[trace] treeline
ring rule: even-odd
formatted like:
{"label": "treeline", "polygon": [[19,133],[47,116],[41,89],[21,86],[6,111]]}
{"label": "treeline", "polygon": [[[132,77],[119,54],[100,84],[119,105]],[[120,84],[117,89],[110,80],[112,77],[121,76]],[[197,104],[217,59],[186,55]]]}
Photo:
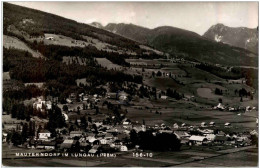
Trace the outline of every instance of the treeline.
{"label": "treeline", "polygon": [[11,114],[11,118],[15,118],[19,120],[25,120],[26,118],[26,121],[30,121],[30,117],[33,113],[33,107],[30,105],[26,106],[22,103],[14,103],[10,105],[11,109],[9,113],[7,109],[7,114]]}
{"label": "treeline", "polygon": [[[44,125],[44,127],[41,126],[36,130],[35,122],[29,121],[29,125],[26,123],[22,123],[22,128],[20,133],[19,129],[21,128],[17,128],[11,132],[8,132],[7,137],[7,142],[12,142],[14,146],[20,145],[27,141],[25,140],[35,135],[35,132],[37,132],[37,136],[41,130],[46,129],[50,131],[51,132],[51,136],[54,137],[56,136],[56,128],[61,128],[65,126],[66,126],[65,120],[61,112],[61,109],[57,106],[55,105],[54,104],[52,109],[48,111],[48,115],[49,121],[48,123]],[[24,106],[23,104],[19,104],[19,107],[14,106],[14,108],[19,108],[19,110],[22,109],[24,110]],[[20,126],[18,125],[17,125],[18,127]]]}
{"label": "treeline", "polygon": [[[23,88],[18,89],[20,90],[10,90],[3,92],[3,97],[6,98],[8,98],[16,100],[20,100],[31,99],[31,98],[41,96],[41,95],[46,96],[49,94],[49,91],[45,89],[41,89],[38,87],[34,85],[30,85]],[[6,99],[2,99],[4,100]]]}
{"label": "treeline", "polygon": [[185,97],[184,96],[184,95],[179,93],[175,90],[168,88],[166,91],[166,96],[168,96],[177,99],[175,100],[179,100]]}
{"label": "treeline", "polygon": [[216,88],[215,90],[215,94],[218,95],[223,95],[223,93],[222,89]]}
{"label": "treeline", "polygon": [[243,77],[243,74],[239,73],[236,73],[231,71],[227,71],[227,70],[220,67],[215,66],[213,65],[202,63],[195,65],[195,67],[200,69],[211,73],[215,75],[224,79],[239,79]]}
{"label": "treeline", "polygon": [[55,80],[60,81],[65,84],[72,85],[76,85],[75,80],[81,78],[91,78],[93,79],[92,83],[96,81],[105,81],[103,82],[110,81],[121,82],[126,81],[138,83],[142,83],[142,78],[141,76],[125,74],[123,72],[110,70],[106,70],[102,68],[88,67],[80,65],[70,64],[72,65],[66,65],[53,60],[40,60],[28,62],[24,64],[14,67],[10,73],[11,78],[23,81],[24,83],[39,82],[45,82],[49,80]]}
{"label": "treeline", "polygon": [[230,71],[227,70],[213,65],[203,63],[199,63],[201,64],[195,65],[195,67],[211,73],[215,75],[224,79],[230,79],[237,80],[235,79],[245,78],[246,80],[246,84],[256,89],[258,88],[258,69],[249,68],[237,67],[232,67]]}
{"label": "treeline", "polygon": [[21,103],[22,101],[27,99],[28,100],[34,97],[43,96],[45,97],[49,95],[49,91],[45,89],[41,89],[34,85],[30,85],[23,88],[21,88],[18,90],[10,90],[3,92],[3,100],[2,105],[3,111],[7,113],[7,114],[11,114],[12,119],[13,118],[16,118],[20,120],[24,120],[25,118],[28,122],[30,119],[30,115],[38,116],[39,117],[44,118],[48,117],[44,114],[43,114],[36,109],[32,109],[34,108],[30,105],[23,105],[25,104]]}
{"label": "treeline", "polygon": [[63,116],[60,108],[56,105],[52,104],[52,108],[49,110],[48,111],[48,115],[49,123],[48,121],[46,128],[47,126],[47,131],[48,129],[51,133],[51,136],[54,137],[56,137],[56,128],[62,128],[66,126],[66,124],[64,116]]}
{"label": "treeline", "polygon": [[234,67],[230,70],[233,72],[238,74],[242,74],[246,79],[246,83],[247,85],[252,87],[256,89],[258,89],[258,69],[249,68],[235,67]]}
{"label": "treeline", "polygon": [[30,53],[27,51],[20,50],[11,48],[9,49],[3,47],[3,71],[6,72],[15,67],[21,64],[23,64],[29,61],[29,62],[36,59],[32,57],[31,53]]}
{"label": "treeline", "polygon": [[[22,87],[18,90],[8,90],[3,92],[3,110],[10,114],[11,112],[11,107],[14,102],[18,102],[27,99],[31,99],[32,97],[45,96],[49,95],[54,97],[58,97],[59,101],[64,102],[65,100],[71,92],[76,92],[92,94],[105,94],[105,89],[101,88],[97,88],[97,86],[103,85],[108,82],[114,82],[119,85],[125,81],[137,83],[142,83],[143,78],[139,75],[132,75],[126,74],[122,72],[113,70],[107,70],[103,68],[98,66],[94,67],[85,66],[74,64],[67,65],[59,61],[53,60],[47,60],[38,58],[34,58],[27,52],[15,49],[4,49],[4,62],[8,62],[4,67],[5,71],[10,71],[11,80],[12,78],[25,83],[41,82],[45,82],[44,89],[39,89],[37,86],[33,85]],[[86,78],[86,81],[91,84],[88,86],[81,85],[78,87],[75,79]]]}
{"label": "treeline", "polygon": [[119,53],[111,53],[107,52],[105,56],[105,57],[113,63],[116,64],[123,66],[125,66],[129,67],[130,65],[131,64],[125,61],[126,56],[118,54]]}
{"label": "treeline", "polygon": [[129,56],[129,58],[136,59],[142,58],[143,59],[155,59],[166,58],[164,59],[168,58],[166,56],[162,56],[155,53],[149,53],[149,55],[147,54],[138,54],[137,52],[137,55],[133,55]]}
{"label": "treeline", "polygon": [[181,146],[180,140],[177,138],[175,134],[162,133],[158,133],[154,136],[152,132],[153,131],[148,130],[144,132],[142,131],[141,131],[137,133],[136,132],[135,130],[131,130],[130,135],[130,141],[131,141],[133,145],[139,145],[141,149],[147,150],[160,151],[179,151]]}
{"label": "treeline", "polygon": [[[49,80],[56,80],[61,81],[68,84],[75,85],[75,80],[81,78],[87,78],[92,77],[93,82],[99,80],[106,81],[110,81],[121,82],[128,81],[138,83],[142,83],[142,76],[136,76],[125,74],[122,72],[111,70],[107,70],[101,67],[97,66],[86,66],[73,64],[67,65],[56,60],[51,59],[47,60],[38,58],[34,58],[28,53],[20,50],[14,49],[4,49],[3,53],[4,57],[4,62],[8,62],[7,63],[4,68],[6,70],[10,70],[10,74],[11,78],[23,81],[24,83],[39,82],[45,82]],[[26,57],[22,57],[26,55]]]}

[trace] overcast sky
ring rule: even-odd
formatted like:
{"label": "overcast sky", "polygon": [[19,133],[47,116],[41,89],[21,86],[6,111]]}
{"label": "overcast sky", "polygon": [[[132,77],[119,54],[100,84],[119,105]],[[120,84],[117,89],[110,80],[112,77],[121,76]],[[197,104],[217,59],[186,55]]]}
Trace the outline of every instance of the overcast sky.
{"label": "overcast sky", "polygon": [[111,23],[131,23],[145,27],[152,28],[160,26],[172,26],[192,31],[202,35],[206,32],[208,28],[215,24],[220,23],[232,27],[243,27],[256,28],[258,25],[258,2],[11,2],[11,3],[44,11],[55,14],[84,23],[99,22],[104,25]]}

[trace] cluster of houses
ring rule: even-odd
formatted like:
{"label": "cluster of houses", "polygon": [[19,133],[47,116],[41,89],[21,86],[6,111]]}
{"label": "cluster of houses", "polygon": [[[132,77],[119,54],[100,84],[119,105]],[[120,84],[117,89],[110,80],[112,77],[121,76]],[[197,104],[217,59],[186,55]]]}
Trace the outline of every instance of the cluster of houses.
{"label": "cluster of houses", "polygon": [[[210,122],[208,126],[206,122],[202,122],[200,126],[196,129],[192,126],[187,126],[184,122],[179,128],[177,124],[174,124],[173,128],[177,129],[174,133],[181,141],[182,144],[186,144],[191,146],[194,145],[230,145],[235,147],[251,145],[251,135],[256,135],[258,138],[258,131],[254,130],[250,132],[238,133],[230,133],[230,134],[214,129],[211,128],[216,126],[214,122]],[[229,127],[232,125],[229,123],[225,123],[224,125],[225,127]]]}
{"label": "cluster of houses", "polygon": [[[151,126],[143,125],[137,122],[132,122],[129,119],[125,118],[120,125],[106,125],[101,122],[92,122],[96,125],[98,132],[94,132],[94,129],[90,129],[89,131],[77,130],[68,132],[68,128],[56,129],[56,135],[54,138],[48,130],[42,130],[36,135],[32,138],[28,139],[26,143],[23,146],[27,148],[33,148],[47,150],[54,150],[67,152],[71,152],[75,151],[80,152],[86,152],[92,154],[97,154],[101,152],[114,152],[119,151],[124,152],[129,150],[130,138],[130,131],[134,129],[137,133],[141,131],[152,130],[154,135],[158,133],[164,133],[175,134],[178,139],[180,139],[181,144],[186,145],[192,146],[194,145],[198,146],[205,145],[228,145],[236,147],[243,146],[251,145],[250,135],[256,135],[258,138],[258,132],[254,130],[250,132],[242,133],[237,133],[227,134],[222,131],[217,131],[212,128],[215,127],[215,122],[210,122],[208,126],[206,122],[202,122],[200,126],[189,126],[183,122],[180,126],[176,123],[171,127],[167,126],[164,124]],[[65,133],[62,132],[66,129]]]}
{"label": "cluster of houses", "polygon": [[[129,150],[130,144],[130,134],[131,130],[135,130],[137,133],[141,131],[152,130],[154,135],[161,133],[175,134],[183,145],[213,145],[215,144],[219,145],[244,146],[251,145],[250,136],[255,134],[258,138],[258,132],[254,130],[246,133],[237,133],[227,134],[222,131],[216,130],[216,125],[213,121],[208,123],[204,122],[196,126],[189,126],[184,123],[180,125],[176,123],[171,126],[166,126],[165,124],[149,126],[137,122],[133,122],[129,119],[125,118],[122,122],[115,125],[105,123],[102,121],[93,119],[89,125],[84,129],[80,127],[72,130],[68,128],[62,128],[56,129],[56,135],[52,135],[51,132],[45,129],[38,130],[37,124],[41,123],[43,129],[45,122],[35,116],[30,119],[37,123],[34,136],[27,139],[27,141],[22,145],[27,148],[33,148],[47,150],[69,151],[86,152],[93,154],[96,154],[100,152],[111,152],[120,151],[124,152]],[[68,104],[73,104],[77,98],[82,102],[87,102],[85,109],[91,109],[91,103],[96,103],[100,102],[100,98],[97,94],[90,97],[84,94],[71,94],[66,100]],[[52,100],[47,100],[40,97],[33,103],[33,107],[40,111],[52,108]],[[120,92],[116,93],[107,93],[106,99],[115,99],[119,101],[127,101],[128,95],[124,92]],[[69,122],[69,115],[63,112],[66,122]],[[231,127],[231,123],[225,123],[223,127]],[[7,133],[3,133],[4,142],[6,142]],[[70,122],[69,125],[76,124]],[[80,124],[80,120],[76,121],[81,125]],[[221,104],[217,106],[220,108]],[[83,110],[83,107],[79,108]],[[93,126],[93,125],[95,125],[95,130]]]}
{"label": "cluster of houses", "polygon": [[258,108],[249,106],[243,107],[237,107],[225,106],[221,103],[217,103],[219,104],[213,107],[214,110],[219,110],[223,111],[224,110],[228,111],[233,112],[241,111],[246,112],[256,111],[257,109]]}
{"label": "cluster of houses", "polygon": [[[98,131],[96,132],[93,128],[93,126],[88,126],[88,131],[84,131],[79,129],[74,131],[69,132],[68,128],[62,128],[56,129],[56,135],[52,136],[51,132],[43,128],[40,132],[35,131],[35,136],[28,138],[26,142],[22,146],[27,148],[34,149],[51,150],[55,150],[67,152],[71,152],[75,151],[80,152],[87,152],[91,154],[96,154],[102,152],[128,151],[128,147],[130,142],[130,130],[135,128],[136,132],[142,131],[146,131],[146,127],[138,123],[132,124],[130,120],[125,118],[120,125],[112,126],[114,125],[106,125],[101,122],[96,121],[95,123],[93,120],[93,124],[96,125]],[[3,136],[6,142],[7,133],[6,132]]]}
{"label": "cluster of houses", "polygon": [[30,139],[25,145],[25,147],[30,148],[42,149],[47,150],[53,150],[55,149],[59,151],[70,152],[76,151],[77,152],[87,152],[91,154],[96,154],[99,152],[125,151],[128,151],[128,147],[123,143],[123,139],[128,137],[124,134],[118,134],[118,136],[115,136],[111,133],[101,133],[95,134],[90,132],[76,131],[72,131],[69,133],[64,135],[60,134],[56,137],[51,137],[51,133],[47,130],[43,130],[38,133],[38,138]]}

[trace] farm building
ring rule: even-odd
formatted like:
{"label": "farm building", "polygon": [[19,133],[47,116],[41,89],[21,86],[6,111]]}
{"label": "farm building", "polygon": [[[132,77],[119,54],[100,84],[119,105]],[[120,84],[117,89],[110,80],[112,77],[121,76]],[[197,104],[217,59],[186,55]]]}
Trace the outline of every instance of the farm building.
{"label": "farm building", "polygon": [[209,125],[211,126],[215,126],[215,122],[210,122]]}
{"label": "farm building", "polygon": [[71,99],[67,98],[66,101],[67,103],[72,104],[73,102]]}
{"label": "farm building", "polygon": [[178,129],[179,127],[177,123],[176,122],[173,126],[174,129]]}
{"label": "farm building", "polygon": [[161,99],[165,100],[168,99],[168,96],[163,96],[165,95],[161,96]]}
{"label": "farm building", "polygon": [[207,123],[206,122],[202,122],[201,125],[201,127],[206,127],[207,125]]}
{"label": "farm building", "polygon": [[203,135],[212,134],[214,131],[210,129],[206,129],[202,130],[198,129],[198,131],[200,131]]}
{"label": "farm building", "polygon": [[39,139],[46,140],[51,137],[51,133],[47,130],[43,130],[38,133]]}
{"label": "farm building", "polygon": [[209,141],[214,141],[216,137],[216,135],[212,134],[207,134],[206,137],[208,140]]}
{"label": "farm building", "polygon": [[90,143],[94,143],[97,139],[91,136],[90,136],[88,137],[87,138],[88,142]]}
{"label": "farm building", "polygon": [[119,92],[118,95],[118,99],[122,101],[127,101],[128,99],[128,94],[124,92]]}
{"label": "farm building", "polygon": [[102,144],[107,144],[108,142],[109,141],[105,139],[101,139],[100,142]]}
{"label": "farm building", "polygon": [[226,108],[221,104],[223,103],[219,103],[215,108],[215,109],[224,110]]}
{"label": "farm building", "polygon": [[123,125],[130,125],[131,124],[131,120],[126,118],[123,120]]}
{"label": "farm building", "polygon": [[70,133],[70,137],[73,138],[74,137],[78,137],[82,136],[82,132],[80,131],[71,131]]}
{"label": "farm building", "polygon": [[44,38],[47,40],[54,40],[54,37],[51,36],[49,37]]}
{"label": "farm building", "polygon": [[228,122],[223,125],[226,127],[232,126],[231,125],[231,123],[228,123]]}
{"label": "farm building", "polygon": [[191,145],[195,144],[198,145],[202,145],[207,143],[208,141],[206,137],[202,136],[191,136],[189,139],[189,144]]}
{"label": "farm building", "polygon": [[120,147],[120,151],[128,151],[128,148],[124,145],[123,145]]}

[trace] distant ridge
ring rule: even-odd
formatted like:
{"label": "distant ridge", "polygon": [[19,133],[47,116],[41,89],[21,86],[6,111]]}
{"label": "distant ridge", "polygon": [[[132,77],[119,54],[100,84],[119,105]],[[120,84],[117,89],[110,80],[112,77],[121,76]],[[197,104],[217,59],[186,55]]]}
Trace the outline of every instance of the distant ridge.
{"label": "distant ridge", "polygon": [[[206,36],[201,36],[194,32],[182,29],[169,26],[163,26],[152,29],[146,28],[132,24],[118,23],[120,24],[110,23],[103,28],[109,31],[139,42],[145,44],[152,46],[157,49],[168,53],[174,56],[180,56],[189,59],[197,61],[206,62],[217,64],[230,65],[241,65],[241,64],[249,66],[253,65],[257,66],[256,61],[257,55],[253,45],[248,44],[246,48],[236,45],[232,46],[232,44],[228,43],[220,43],[211,38],[209,38]],[[254,41],[255,46],[258,46],[258,40],[252,38],[252,41]],[[251,34],[254,34],[255,29],[253,29]]]}
{"label": "distant ridge", "polygon": [[258,53],[258,28],[250,29],[251,28],[241,27],[230,27],[226,26],[223,24],[217,24],[212,26],[205,32],[206,33],[202,36],[204,37],[214,41],[221,42],[249,50],[255,53]]}

